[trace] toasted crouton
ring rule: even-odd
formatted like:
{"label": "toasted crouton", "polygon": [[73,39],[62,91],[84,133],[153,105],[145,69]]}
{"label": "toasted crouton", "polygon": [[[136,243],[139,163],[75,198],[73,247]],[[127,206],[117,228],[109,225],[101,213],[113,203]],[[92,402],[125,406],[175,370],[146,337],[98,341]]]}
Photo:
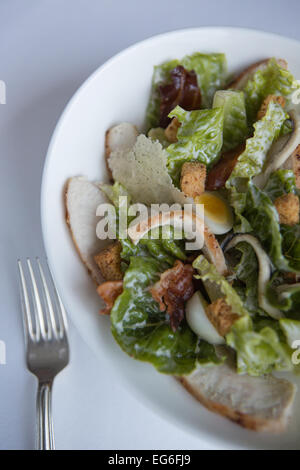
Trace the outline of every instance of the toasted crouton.
{"label": "toasted crouton", "polygon": [[206,167],[204,164],[197,162],[187,162],[183,164],[181,171],[180,187],[182,191],[186,196],[194,198],[200,195],[204,192],[205,187],[206,173]]}
{"label": "toasted crouton", "polygon": [[206,311],[207,316],[213,325],[221,336],[225,336],[230,330],[233,324],[240,316],[234,313],[233,313],[231,308],[226,302],[224,298],[219,298],[209,305],[207,306]]}
{"label": "toasted crouton", "polygon": [[280,224],[293,225],[299,222],[299,200],[298,196],[292,193],[291,193],[278,197],[274,202],[275,206],[279,216],[279,220]]}
{"label": "toasted crouton", "polygon": [[300,143],[295,149],[292,154],[292,163],[293,171],[295,176],[296,186],[299,190],[300,188]]}
{"label": "toasted crouton", "polygon": [[177,142],[177,134],[178,130],[181,125],[181,124],[177,118],[175,116],[165,130],[165,135],[167,139],[169,142],[173,143]]}
{"label": "toasted crouton", "polygon": [[269,95],[263,100],[263,101],[257,115],[257,119],[259,120],[263,118],[265,115],[266,114],[269,103],[272,102],[276,103],[280,105],[284,108],[286,101],[284,97],[283,96]]}
{"label": "toasted crouton", "polygon": [[121,251],[121,245],[119,241],[113,243],[93,257],[96,263],[100,270],[103,277],[106,281],[114,281],[121,280],[123,277],[121,269],[121,259],[120,255]]}

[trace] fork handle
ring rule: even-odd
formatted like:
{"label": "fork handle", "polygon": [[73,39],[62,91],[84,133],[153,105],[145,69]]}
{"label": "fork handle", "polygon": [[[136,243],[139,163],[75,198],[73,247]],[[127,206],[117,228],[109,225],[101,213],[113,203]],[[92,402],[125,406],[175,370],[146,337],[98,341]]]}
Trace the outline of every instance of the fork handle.
{"label": "fork handle", "polygon": [[43,383],[39,382],[37,394],[37,450],[55,450],[54,437],[52,415],[51,405],[52,391],[52,382]]}

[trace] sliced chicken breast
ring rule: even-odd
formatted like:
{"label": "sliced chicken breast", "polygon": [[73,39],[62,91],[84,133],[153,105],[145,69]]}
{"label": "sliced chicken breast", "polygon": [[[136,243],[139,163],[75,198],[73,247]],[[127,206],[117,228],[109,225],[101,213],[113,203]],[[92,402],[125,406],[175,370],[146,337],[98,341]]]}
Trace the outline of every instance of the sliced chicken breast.
{"label": "sliced chicken breast", "polygon": [[102,283],[103,281],[100,271],[95,262],[93,257],[103,249],[108,244],[112,242],[109,240],[100,240],[96,234],[97,219],[96,212],[98,205],[106,201],[102,191],[93,183],[89,181],[84,177],[78,176],[69,179],[66,185],[65,194],[66,221],[68,225],[76,248],[80,256],[88,271],[91,275],[94,281],[98,284]]}
{"label": "sliced chicken breast", "polygon": [[277,378],[271,375],[256,377],[245,375],[239,375],[235,371],[228,363],[223,365],[210,367],[200,367],[188,376],[177,378],[187,390],[208,409],[221,415],[246,428],[257,431],[280,432],[284,430],[287,424],[295,394],[296,388],[294,385],[286,380]]}

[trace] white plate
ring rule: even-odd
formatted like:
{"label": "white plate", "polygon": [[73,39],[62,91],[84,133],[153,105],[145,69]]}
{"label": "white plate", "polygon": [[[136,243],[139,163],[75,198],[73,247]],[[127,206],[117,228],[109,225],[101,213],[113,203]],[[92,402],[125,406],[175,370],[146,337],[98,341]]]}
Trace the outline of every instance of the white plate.
{"label": "white plate", "polygon": [[252,30],[233,28],[200,28],[173,32],[154,37],[126,49],[99,68],[79,89],[66,108],[55,130],[48,152],[44,170],[41,199],[41,211],[44,240],[49,262],[69,314],[85,340],[100,358],[116,368],[126,387],[130,385],[132,392],[149,407],[196,435],[209,446],[239,448],[300,448],[300,393],[298,393],[292,421],[286,433],[279,436],[260,434],[245,430],[219,416],[208,411],[197,402],[172,378],[157,373],[151,365],[132,360],[118,348],[110,334],[109,320],[98,315],[99,299],[91,282],[74,249],[64,220],[63,187],[68,177],[83,174],[91,179],[104,180],[106,176],[103,154],[105,131],[111,126],[124,120],[142,126],[149,93],[153,66],[169,59],[178,58],[196,51],[226,53],[230,73],[263,58],[275,56],[285,58],[296,78],[300,78],[300,42],[278,36]]}

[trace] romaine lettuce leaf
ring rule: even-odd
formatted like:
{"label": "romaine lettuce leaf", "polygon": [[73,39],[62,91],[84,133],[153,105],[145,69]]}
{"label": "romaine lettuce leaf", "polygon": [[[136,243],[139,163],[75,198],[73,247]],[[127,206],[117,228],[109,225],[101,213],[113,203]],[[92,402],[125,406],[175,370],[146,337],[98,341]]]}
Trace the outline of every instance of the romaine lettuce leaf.
{"label": "romaine lettuce leaf", "polygon": [[267,153],[273,142],[279,135],[281,127],[287,116],[281,106],[274,102],[270,102],[267,109],[265,116],[254,124],[254,136],[246,140],[246,147],[243,153],[239,156],[238,161],[230,177],[226,183],[226,187],[229,189],[238,183],[238,179],[243,178],[249,179],[260,173],[265,162]]}
{"label": "romaine lettuce leaf", "polygon": [[241,315],[233,324],[230,331],[226,336],[226,343],[236,351],[238,373],[247,373],[250,375],[260,375],[271,372],[273,369],[280,370],[290,370],[293,368],[290,360],[290,352],[282,337],[278,332],[278,325],[272,320],[265,324],[258,322],[254,325],[252,320],[239,295],[227,280],[217,272],[215,266],[211,264],[201,255],[193,262],[193,267],[198,270],[199,274],[198,278],[205,282],[215,283],[220,290],[220,296],[224,296],[227,304],[231,306],[233,312]]}
{"label": "romaine lettuce leaf", "polygon": [[223,107],[224,111],[223,141],[223,146],[222,150],[227,151],[239,146],[246,138],[248,134],[248,130],[246,113],[244,93],[240,91],[220,90],[215,93],[213,103],[213,108]]}
{"label": "romaine lettuce leaf", "polygon": [[[166,269],[174,264],[175,260],[178,259],[185,261],[187,257],[184,250],[184,242],[174,238],[174,229],[170,226],[168,237],[164,238],[161,231],[157,234],[157,238],[141,239],[137,245],[134,245],[129,238],[121,239],[120,240],[122,246],[121,257],[123,261],[129,263],[131,256],[147,256],[151,255],[161,261],[161,270]],[[119,216],[120,210],[124,210],[127,208],[120,206],[120,196],[127,196],[127,207],[128,210],[132,198],[126,189],[120,183],[116,182],[112,185],[104,184],[99,185],[101,189],[116,207],[116,214],[117,234],[118,236],[119,220]],[[128,225],[133,218],[134,217],[129,217],[126,213]]]}
{"label": "romaine lettuce leaf", "polygon": [[294,174],[292,170],[280,169],[273,172],[270,176],[263,190],[270,198],[273,202],[277,198],[285,194],[292,193],[297,193],[297,191]]}
{"label": "romaine lettuce leaf", "polygon": [[225,277],[218,273],[215,266],[207,261],[203,255],[200,255],[194,260],[193,265],[194,269],[197,269],[199,275],[194,276],[204,281],[207,281],[216,285],[220,292],[219,298],[223,295],[227,304],[232,307],[232,311],[238,315],[248,315],[248,312],[244,306],[241,299],[235,290],[231,285],[225,278]]}
{"label": "romaine lettuce leaf", "polygon": [[146,114],[147,130],[153,127],[157,127],[159,122],[159,114],[160,102],[159,85],[167,83],[170,79],[170,71],[180,64],[188,71],[194,70],[197,76],[197,80],[201,93],[203,108],[211,107],[212,102],[215,91],[223,87],[225,83],[227,68],[226,58],[224,54],[214,53],[210,54],[194,53],[193,55],[184,57],[181,61],[175,59],[154,67],[154,71],[152,79],[151,92]]}
{"label": "romaine lettuce leaf", "polygon": [[286,338],[286,340],[288,344],[292,349],[293,345],[293,342],[298,340],[299,342],[300,338],[300,321],[284,318],[285,319],[280,319],[279,322],[281,328]]}
{"label": "romaine lettuce leaf", "polygon": [[172,69],[179,65],[179,61],[175,59],[176,60],[169,61],[162,64],[154,67],[149,101],[146,113],[147,126],[147,130],[157,127],[159,122],[160,99],[159,88],[160,84],[168,82],[170,79],[170,73]]}
{"label": "romaine lettuce leaf", "polygon": [[227,63],[225,54],[219,53],[204,54],[197,52],[189,56],[186,56],[181,60],[181,64],[189,71],[194,70],[197,76],[198,85],[200,89],[202,98],[202,107],[207,108],[211,107],[213,98],[215,91],[224,87],[227,73]]}
{"label": "romaine lettuce leaf", "polygon": [[[290,268],[296,271],[300,271],[300,224],[296,224],[292,226],[282,225],[280,227],[280,231],[282,239],[282,250],[286,259],[287,259]],[[264,191],[273,202],[277,198],[285,194],[291,193],[298,194],[299,192],[296,187],[295,178],[293,171],[281,169],[272,173],[264,189]]]}
{"label": "romaine lettuce leaf", "polygon": [[285,315],[291,319],[300,320],[300,285],[298,282],[297,284],[287,285],[282,285],[277,288],[277,291],[279,291],[279,298],[281,302],[285,304],[286,308],[285,309]]}
{"label": "romaine lettuce leaf", "polygon": [[258,264],[256,255],[254,250],[249,243],[241,242],[236,245],[235,247],[241,254],[239,261],[235,264],[233,268],[237,281],[234,282],[233,286],[243,301],[245,307],[250,314],[254,315],[258,313],[264,313],[258,305]]}
{"label": "romaine lettuce leaf", "polygon": [[161,237],[160,239],[141,239],[139,243],[136,245],[133,244],[130,239],[126,239],[120,240],[122,246],[121,257],[124,260],[128,262],[130,261],[130,257],[135,256],[149,256],[149,254],[155,257],[165,263],[161,266],[172,266],[177,258],[183,261],[187,260],[187,255],[185,253],[183,243],[179,240],[174,240],[172,233],[170,233],[170,239],[165,239]]}
{"label": "romaine lettuce leaf", "polygon": [[169,117],[177,117],[181,124],[177,134],[178,142],[174,143],[167,147],[166,151],[168,155],[167,166],[174,183],[178,185],[179,181],[181,168],[184,162],[193,161],[198,161],[210,167],[217,161],[222,147],[222,141],[224,112],[222,108],[218,108],[207,110],[186,111],[178,106],[169,114]]}
{"label": "romaine lettuce leaf", "polygon": [[273,142],[278,136],[286,115],[282,108],[278,104],[271,102],[268,106],[266,114],[261,120],[256,122],[254,126],[254,133],[253,137],[247,139],[245,151],[241,154],[235,167],[230,177],[226,183],[226,188],[230,190],[230,200],[231,204],[234,209],[236,217],[234,228],[235,232],[246,232],[251,231],[251,223],[244,214],[248,198],[247,194],[249,180],[261,172],[265,163],[268,152]]}
{"label": "romaine lettuce leaf", "polygon": [[276,209],[268,195],[254,185],[250,183],[247,190],[245,208],[241,215],[248,221],[250,228],[260,240],[262,244],[272,261],[274,265],[278,270],[300,272],[300,228],[299,224],[290,227],[279,224],[279,218]]}
{"label": "romaine lettuce leaf", "polygon": [[285,343],[281,341],[279,336],[275,329],[268,326],[263,327],[260,331],[255,331],[253,327],[253,322],[249,316],[244,316],[237,320],[233,325],[230,332],[226,337],[227,344],[233,348],[237,354],[237,369],[238,373],[247,373],[251,375],[257,376],[272,372],[272,370],[292,370],[293,368],[290,358],[290,352],[288,347]]}
{"label": "romaine lettuce leaf", "polygon": [[132,198],[127,190],[123,185],[116,181],[113,185],[109,184],[102,184],[102,183],[99,185],[100,189],[104,192],[108,199],[113,203],[116,208],[119,208],[120,202],[120,197],[124,197],[123,196],[127,197],[127,205],[129,206]]}
{"label": "romaine lettuce leaf", "polygon": [[216,364],[220,362],[215,353],[213,346],[199,340],[184,321],[175,332],[171,328],[166,313],[160,311],[158,303],[152,298],[148,287],[158,280],[161,269],[161,263],[152,256],[139,256],[130,257],[130,264],[125,274],[123,284],[124,291],[117,299],[111,312],[111,326],[113,335],[118,343],[125,352],[134,358],[152,363],[160,372],[169,374],[182,375],[190,373],[199,364]]}
{"label": "romaine lettuce leaf", "polygon": [[269,62],[266,68],[256,71],[254,75],[247,83],[244,89],[248,121],[250,125],[256,120],[256,116],[259,109],[264,98],[271,94],[272,95],[281,95],[285,97],[288,105],[290,104],[291,96],[295,90],[299,89],[299,85],[294,78],[291,72],[281,67],[273,57]]}
{"label": "romaine lettuce leaf", "polygon": [[290,270],[297,271],[295,272],[300,272],[300,224],[296,224],[292,226],[285,225],[281,225],[282,245],[282,251],[288,263]]}

